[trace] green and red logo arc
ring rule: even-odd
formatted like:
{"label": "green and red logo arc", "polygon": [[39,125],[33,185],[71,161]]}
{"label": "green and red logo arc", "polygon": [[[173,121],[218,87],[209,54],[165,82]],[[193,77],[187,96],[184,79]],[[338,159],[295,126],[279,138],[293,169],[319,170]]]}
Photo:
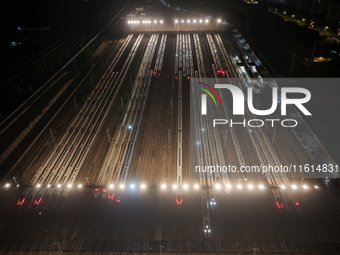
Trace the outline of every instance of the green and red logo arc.
{"label": "green and red logo arc", "polygon": [[[211,86],[207,84],[201,82],[197,82],[197,83],[205,86],[211,90],[217,97],[222,107],[222,102],[220,97],[216,90]],[[211,97],[214,102],[215,106],[217,106],[217,103],[214,97],[210,91],[204,88],[200,87],[198,88],[205,92]]]}

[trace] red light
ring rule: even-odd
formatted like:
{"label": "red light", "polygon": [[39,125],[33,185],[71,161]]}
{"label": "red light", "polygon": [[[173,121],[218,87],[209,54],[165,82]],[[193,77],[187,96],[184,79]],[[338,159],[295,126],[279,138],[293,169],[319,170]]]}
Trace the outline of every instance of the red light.
{"label": "red light", "polygon": [[220,73],[222,71],[218,70],[217,69],[217,73]]}
{"label": "red light", "polygon": [[113,200],[114,199],[115,193],[110,194],[109,192],[108,195],[108,199]]}
{"label": "red light", "polygon": [[94,191],[97,192],[100,190],[97,188],[96,187]]}
{"label": "red light", "polygon": [[190,76],[187,76],[188,81],[190,78]]}
{"label": "red light", "polygon": [[35,203],[33,204],[38,205],[42,202],[42,198],[37,199],[39,200],[35,199],[34,202]]}
{"label": "red light", "polygon": [[175,80],[179,79],[177,78],[179,77],[175,76]]}
{"label": "red light", "polygon": [[176,198],[176,204],[178,205],[182,205],[183,203],[183,199],[182,198],[180,199]]}
{"label": "red light", "polygon": [[121,201],[118,197],[116,200],[117,203],[120,203]]}
{"label": "red light", "polygon": [[154,74],[157,74],[157,71],[155,69]]}
{"label": "red light", "polygon": [[299,202],[295,202],[295,205],[299,206],[301,204]]}
{"label": "red light", "polygon": [[26,200],[24,197],[23,199],[19,199],[17,202],[17,205],[20,206],[24,204]]}
{"label": "red light", "polygon": [[284,207],[283,202],[276,201],[275,203],[278,209],[279,208],[283,208]]}
{"label": "red light", "polygon": [[106,193],[106,189],[103,189],[102,192],[105,193]]}
{"label": "red light", "polygon": [[227,72],[223,71],[222,70],[222,74],[225,74]]}
{"label": "red light", "polygon": [[112,73],[112,70],[110,70],[110,73]]}

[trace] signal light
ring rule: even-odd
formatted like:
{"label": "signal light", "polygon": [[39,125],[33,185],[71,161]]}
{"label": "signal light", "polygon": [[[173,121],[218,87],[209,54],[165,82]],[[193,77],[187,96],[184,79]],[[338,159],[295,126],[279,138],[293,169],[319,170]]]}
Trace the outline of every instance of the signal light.
{"label": "signal light", "polygon": [[34,205],[38,205],[42,202],[42,198],[41,197],[37,200],[36,198],[34,201]]}
{"label": "signal light", "polygon": [[17,205],[20,206],[24,205],[26,200],[26,198],[22,198],[24,199],[20,199],[17,201]]}
{"label": "signal light", "polygon": [[283,202],[279,202],[277,201],[275,202],[277,207],[277,208],[281,209],[285,206],[283,206]]}
{"label": "signal light", "polygon": [[112,194],[108,193],[108,198],[109,200],[113,200],[115,195],[114,191]]}

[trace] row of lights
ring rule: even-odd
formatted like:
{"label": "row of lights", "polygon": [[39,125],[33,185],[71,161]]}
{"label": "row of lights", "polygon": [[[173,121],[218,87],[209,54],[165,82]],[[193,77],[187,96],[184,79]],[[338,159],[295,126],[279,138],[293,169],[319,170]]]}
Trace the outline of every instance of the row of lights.
{"label": "row of lights", "polygon": [[[192,23],[197,24],[195,23],[200,23],[202,24],[203,22],[207,24],[208,22],[209,24],[209,19],[204,19],[206,20],[200,19],[192,19],[194,20],[189,19],[185,20],[186,19],[180,19],[182,20],[175,19],[174,22],[176,24],[180,23],[184,24],[185,23],[189,24]],[[221,19],[217,19],[216,21],[217,23],[221,23],[222,21]]]}
{"label": "row of lights", "polygon": [[[247,188],[251,190],[257,187],[251,183],[246,186],[244,186],[240,184],[238,184],[235,186],[238,189],[243,189],[243,187]],[[294,184],[289,187],[293,190],[296,190],[300,187]],[[222,188],[221,184],[216,184],[214,187],[215,189],[220,190]],[[262,184],[258,184],[257,188],[262,190],[263,189],[266,187]],[[229,190],[233,188],[233,186],[230,184],[228,184],[224,187]],[[302,188],[306,190],[312,188],[307,185],[302,185]],[[284,189],[289,188],[284,185],[279,186],[281,187],[279,188]],[[319,188],[316,184],[314,187],[314,189],[318,189]]]}
{"label": "row of lights", "polygon": [[[136,184],[132,183],[128,186],[131,190],[134,190],[138,188],[138,186]],[[127,186],[123,183],[122,183],[118,185],[119,189],[124,190],[126,187]],[[140,184],[139,188],[143,190],[146,189],[147,185],[146,187],[146,184],[142,183],[143,184]],[[112,189],[116,186],[113,184],[109,184],[108,187],[110,189]]]}
{"label": "row of lights", "polygon": [[[166,186],[168,185],[164,183],[163,184],[162,183],[160,187],[162,190],[166,190],[168,187]],[[184,190],[188,190],[190,188],[188,184],[183,184],[182,187]],[[177,190],[179,188],[177,184],[174,184],[171,186],[173,190]],[[197,190],[201,187],[197,184],[194,184],[193,187],[196,191]]]}
{"label": "row of lights", "polygon": [[[256,186],[252,184],[249,184],[245,186],[241,185],[243,184],[238,184],[234,186],[233,186],[230,184],[226,184],[225,187],[226,189],[231,190],[231,189],[237,187],[235,188],[240,189],[247,188],[251,190],[257,188],[261,190],[265,188],[266,187],[262,184],[260,184]],[[222,185],[218,183],[213,187],[217,190],[218,190],[222,189]],[[189,185],[187,184],[185,184],[181,187],[185,190],[187,190],[189,189]],[[299,188],[297,185],[293,184],[292,186],[291,184],[291,189],[295,190]],[[161,186],[161,189],[165,190],[166,188],[167,190],[167,186],[164,182]],[[193,187],[196,191],[197,190],[201,187],[197,184],[194,184]],[[306,190],[312,188],[307,185],[303,185],[302,188]],[[172,189],[176,189],[178,188],[177,184],[173,184],[172,187]],[[281,189],[285,189],[288,188],[284,185],[281,185],[280,187]],[[314,189],[318,189],[319,188],[316,184],[314,187]]]}
{"label": "row of lights", "polygon": [[141,20],[143,21],[137,20],[128,20],[128,22],[126,23],[131,24],[153,24],[151,23],[156,24],[163,24],[163,20],[153,20],[155,21],[147,20]]}
{"label": "row of lights", "polygon": [[[73,188],[73,184],[70,183],[65,186],[69,189]],[[78,184],[77,187],[77,188],[81,189],[79,188],[83,188],[83,185],[82,184]],[[62,183],[61,185],[60,183],[56,185],[57,188],[61,188],[62,187]],[[46,184],[48,185],[45,187],[50,188],[53,186],[51,184]],[[41,184],[36,184],[36,187],[39,188],[41,187]]]}
{"label": "row of lights", "polygon": [[[291,189],[295,190],[299,188],[297,185],[293,184],[292,186],[291,184]],[[312,188],[307,185],[302,185],[302,188],[305,189],[309,189]],[[287,187],[285,185],[281,185],[281,189],[286,189]],[[314,185],[314,189],[318,189],[319,187],[316,185]]]}
{"label": "row of lights", "polygon": [[[180,19],[175,19],[174,22],[176,24],[183,23],[181,24],[188,23],[186,24],[195,23],[193,24],[200,23],[209,23],[209,19],[204,19],[206,20],[200,19],[192,19],[194,20],[189,19],[185,20],[185,19],[178,20]],[[128,20],[127,23],[130,24],[162,24],[164,23],[163,20]],[[217,19],[216,21],[217,23],[221,23],[222,21],[221,19]]]}
{"label": "row of lights", "polygon": [[184,19],[181,20],[175,19],[174,23],[176,24],[180,23],[184,24],[185,23],[189,24],[192,23],[209,23],[209,19],[205,19],[203,22],[203,19],[196,20],[196,19],[191,20],[191,19],[184,20]]}
{"label": "row of lights", "polygon": [[[238,184],[235,186],[230,185],[232,184],[227,184],[226,183],[225,188],[229,190],[235,187],[238,189],[243,189],[243,187],[245,187],[251,190],[252,189],[256,188],[257,187],[256,186],[252,184],[248,184],[247,186],[240,185],[242,184]],[[128,186],[132,190],[139,188],[136,184],[132,183]],[[185,190],[187,190],[190,188],[189,184],[184,183],[181,187]],[[166,190],[168,187],[166,183],[162,183],[160,187],[162,190]],[[222,185],[218,183],[216,184],[215,184],[214,188],[218,190],[222,189]],[[300,187],[294,184],[293,183],[290,187],[292,190],[296,190]],[[200,187],[200,185],[194,183],[193,188],[197,191]],[[122,183],[118,186],[121,190],[125,189],[126,185]],[[139,187],[143,190],[147,188],[146,184],[142,183]],[[307,185],[301,185],[302,188],[306,190],[312,188]],[[176,190],[179,188],[177,184],[172,184],[172,189]],[[257,186],[258,189],[264,189],[265,187],[262,183]],[[109,184],[107,188],[112,189],[115,187],[114,184]],[[6,183],[4,187],[8,189],[11,185],[10,183]],[[74,186],[70,183],[65,186],[70,189]],[[36,188],[41,188],[42,186],[40,183],[36,184]],[[283,189],[287,189],[288,187],[284,185],[281,185],[280,188]],[[79,184],[78,183],[77,188],[83,188],[83,184]],[[61,189],[62,185],[63,184],[57,184],[56,187]],[[51,184],[47,184],[46,188],[51,188],[52,186]],[[319,188],[316,184],[313,189],[317,189]],[[19,184],[17,184],[17,187],[19,187]]]}
{"label": "row of lights", "polygon": [[[3,186],[6,188],[10,188],[11,186],[11,184],[9,183],[7,183]],[[40,188],[42,187],[42,184],[39,183],[34,186],[39,189]],[[73,184],[70,183],[65,186],[70,189],[71,188],[73,187]],[[63,185],[59,183],[60,184],[55,185],[55,187],[60,188],[62,188]],[[83,185],[82,184],[78,184],[77,187],[79,188],[83,188]],[[52,186],[51,184],[47,184],[46,186],[47,188],[51,188]],[[17,184],[16,187],[18,187],[21,185]]]}

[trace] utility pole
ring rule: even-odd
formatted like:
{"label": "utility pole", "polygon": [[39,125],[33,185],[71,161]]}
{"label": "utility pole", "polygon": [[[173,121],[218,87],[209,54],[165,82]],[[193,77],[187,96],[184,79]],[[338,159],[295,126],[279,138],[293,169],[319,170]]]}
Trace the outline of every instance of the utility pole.
{"label": "utility pole", "polygon": [[108,140],[110,144],[111,143],[111,139],[109,131],[109,129],[107,129]]}
{"label": "utility pole", "polygon": [[252,248],[253,254],[254,255],[259,251],[259,248]]}
{"label": "utility pole", "polygon": [[76,99],[77,98],[73,97],[75,108],[76,110],[77,108],[77,106]]}
{"label": "utility pole", "polygon": [[51,129],[49,129],[50,131],[51,136],[54,143],[55,143],[55,139],[53,134],[53,130]]}
{"label": "utility pole", "polygon": [[93,76],[91,74],[90,78],[92,86],[94,86],[93,80]]}
{"label": "utility pole", "polygon": [[173,108],[172,97],[170,99],[170,106],[171,104],[170,112],[172,113],[173,112]]}
{"label": "utility pole", "polygon": [[292,76],[294,67],[296,55],[296,49],[293,55],[293,58],[291,64],[289,72],[289,76],[291,77]]}
{"label": "utility pole", "polygon": [[158,247],[160,248],[160,254],[162,255],[163,254],[163,250],[164,246],[162,245]]}
{"label": "utility pole", "polygon": [[58,242],[54,243],[57,245],[58,249],[58,253],[63,254],[63,252],[61,248],[61,244]]}
{"label": "utility pole", "polygon": [[272,139],[272,143],[274,143],[275,139],[276,132],[276,128],[275,127]]}
{"label": "utility pole", "polygon": [[124,109],[124,106],[122,97],[120,97],[120,101],[122,110]]}
{"label": "utility pole", "polygon": [[29,84],[29,89],[30,87],[31,94],[33,94],[33,92],[31,84]]}
{"label": "utility pole", "polygon": [[17,177],[13,176],[13,179],[16,185],[18,186],[19,185],[17,181]]}
{"label": "utility pole", "polygon": [[314,60],[314,55],[316,47],[317,42],[315,42],[311,57],[310,62],[308,68],[310,68],[312,64],[313,58]]}
{"label": "utility pole", "polygon": [[171,139],[170,134],[170,129],[168,129],[168,145],[170,148],[170,137]]}
{"label": "utility pole", "polygon": [[229,130],[226,129],[224,140],[225,140],[225,148],[227,145],[227,138],[228,132],[227,131]]}
{"label": "utility pole", "polygon": [[20,86],[21,85],[17,84],[17,87],[19,91],[20,95],[21,96],[22,96],[22,92],[21,91]]}

